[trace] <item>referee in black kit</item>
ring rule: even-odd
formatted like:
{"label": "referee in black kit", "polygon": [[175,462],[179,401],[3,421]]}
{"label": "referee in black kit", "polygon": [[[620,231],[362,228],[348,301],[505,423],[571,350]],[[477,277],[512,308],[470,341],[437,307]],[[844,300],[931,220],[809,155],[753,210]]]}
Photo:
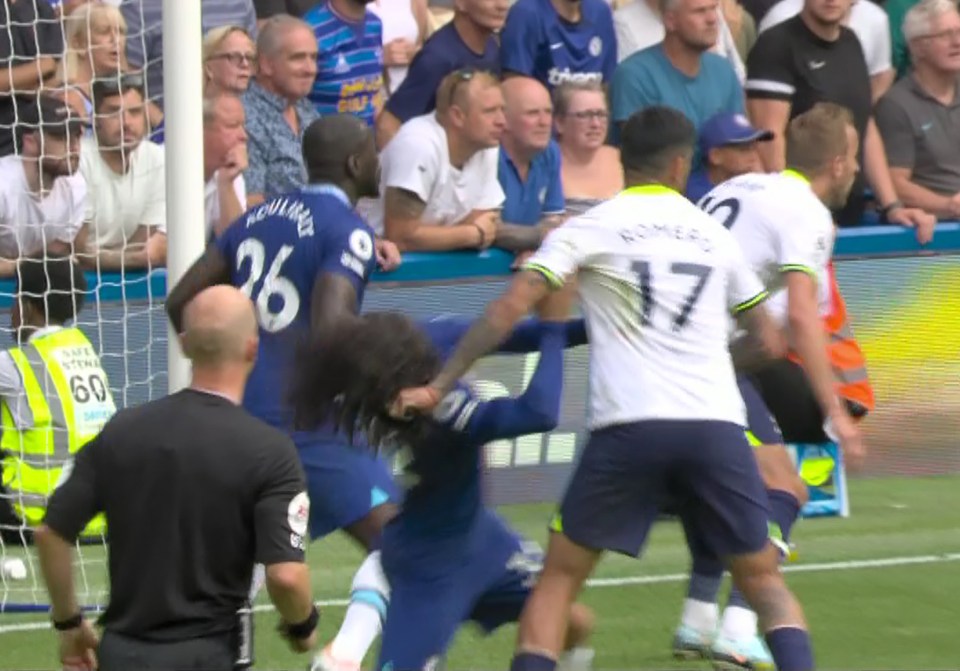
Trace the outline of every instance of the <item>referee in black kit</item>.
{"label": "referee in black kit", "polygon": [[[217,285],[198,294],[186,308],[180,346],[193,364],[191,387],[167,397],[118,412],[80,453],[62,485],[51,495],[44,522],[34,535],[44,579],[50,594],[53,622],[60,635],[60,656],[64,669],[215,671],[247,667],[252,663],[252,630],[247,600],[255,561],[266,565],[267,590],[282,620],[280,630],[295,651],[305,652],[313,648],[319,615],[311,599],[310,578],[303,551],[309,508],[304,477],[294,445],[286,435],[247,414],[239,405],[258,348],[257,327],[252,302],[235,288]],[[109,537],[110,598],[100,622],[104,629],[101,643],[79,609],[72,578],[72,545],[87,522],[100,511],[105,512]]]}

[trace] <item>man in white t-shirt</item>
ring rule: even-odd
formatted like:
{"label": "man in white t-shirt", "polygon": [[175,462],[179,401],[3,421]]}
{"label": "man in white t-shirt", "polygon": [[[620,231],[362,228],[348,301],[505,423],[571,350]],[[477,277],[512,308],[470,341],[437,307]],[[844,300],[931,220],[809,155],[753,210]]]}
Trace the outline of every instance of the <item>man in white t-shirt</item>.
{"label": "man in white t-shirt", "polygon": [[163,147],[145,139],[147,125],[141,77],[127,75],[118,79],[111,78],[96,81],[92,87],[95,121],[95,137],[83,138],[80,169],[89,189],[88,207],[84,226],[87,232],[87,250],[79,259],[87,266],[114,271],[164,266],[166,258],[166,218],[164,152]]}
{"label": "man in white t-shirt", "polygon": [[766,497],[757,464],[744,432],[745,414],[729,350],[728,321],[733,313],[768,355],[781,356],[784,343],[761,303],[767,295],[732,235],[679,194],[689,175],[696,133],[690,121],[676,109],[654,106],[632,114],[623,127],[621,153],[627,190],[553,230],[514,279],[504,296],[492,302],[462,340],[439,374],[425,387],[403,390],[390,409],[397,417],[432,410],[478,357],[490,351],[549,290],[576,278],[590,342],[590,435],[556,515],[542,573],[521,617],[518,649],[510,671],[554,671],[563,644],[566,612],[605,550],[637,556],[661,510],[682,500],[677,512],[692,534],[690,539],[726,564],[762,616],[768,641],[780,669],[813,671],[812,652],[800,605],[787,588],[778,567],[778,553],[768,537]]}
{"label": "man in white t-shirt", "polygon": [[[771,295],[767,305],[778,328],[788,333],[792,349],[803,365],[784,358],[751,371],[747,365],[738,377],[738,386],[747,410],[747,426],[767,491],[771,524],[777,528],[782,552],[787,553],[791,529],[809,495],[783,443],[838,443],[849,457],[862,457],[860,434],[849,408],[839,396],[821,317],[830,311],[830,279],[828,268],[834,241],[834,223],[829,209],[846,201],[858,169],[859,142],[850,111],[834,103],[819,103],[792,120],[786,132],[787,171],[779,173],[749,173],[732,178],[713,189],[698,204],[731,232],[743,251],[746,263],[760,278]],[[773,664],[756,634],[757,618],[735,588],[719,623],[715,597],[723,572],[717,560],[694,551],[693,576],[674,644],[675,653],[705,654],[728,667],[768,668]],[[740,338],[734,342],[735,355],[748,342]]]}
{"label": "man in white t-shirt", "polygon": [[206,238],[220,234],[247,209],[245,183],[242,173],[248,166],[247,147],[247,136],[245,128],[245,111],[241,100],[233,94],[220,93],[204,99],[203,108],[204,136],[204,170],[205,188]]}
{"label": "man in white t-shirt", "polygon": [[486,72],[457,71],[444,78],[438,90],[436,111],[410,120],[403,125],[381,154],[381,203],[371,223],[377,232],[406,251],[438,251],[458,249],[485,249],[495,241],[504,194],[498,180],[498,147],[505,126],[504,101],[499,82]]}
{"label": "man in white t-shirt", "polygon": [[[844,24],[854,32],[861,43],[870,77],[872,99],[875,104],[894,82],[895,74],[892,64],[892,49],[889,22],[886,12],[875,3],[869,0],[854,0],[844,20]],[[803,8],[803,0],[781,0],[766,13],[758,28],[758,34],[800,13]]]}
{"label": "man in white t-shirt", "polygon": [[33,105],[21,105],[21,115],[15,130],[17,153],[0,158],[0,277],[14,276],[18,257],[42,254],[71,255],[75,247],[83,244],[80,236],[86,204],[87,186],[78,171],[81,136],[84,124],[78,117],[71,117],[71,109],[59,99],[39,95]]}

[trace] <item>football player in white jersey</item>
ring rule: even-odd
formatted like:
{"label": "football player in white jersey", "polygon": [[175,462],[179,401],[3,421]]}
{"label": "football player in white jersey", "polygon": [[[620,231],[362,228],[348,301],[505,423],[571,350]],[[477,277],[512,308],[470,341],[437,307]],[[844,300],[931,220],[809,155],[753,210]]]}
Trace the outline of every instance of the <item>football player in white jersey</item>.
{"label": "football player in white jersey", "polygon": [[[827,353],[827,340],[821,314],[829,308],[831,280],[827,269],[834,243],[834,225],[830,210],[845,203],[857,172],[858,137],[848,110],[835,104],[821,103],[791,121],[786,136],[788,169],[780,173],[740,175],[716,186],[698,204],[733,233],[750,265],[772,295],[766,304],[778,326],[788,333],[791,346],[803,363],[803,373],[798,364],[784,359],[737,378],[747,410],[748,430],[767,489],[772,521],[779,529],[782,550],[786,553],[790,530],[809,494],[784,446],[784,442],[839,442],[848,456],[860,458],[863,448],[856,423],[836,392],[837,381]],[[674,655],[681,658],[709,656],[719,668],[773,669],[773,660],[756,632],[757,619],[740,592],[734,587],[721,619],[715,603],[723,569],[717,558],[695,551],[692,576],[680,624],[674,639]],[[734,352],[743,344],[735,340]]]}
{"label": "football player in white jersey", "polygon": [[768,539],[766,495],[757,464],[744,432],[746,418],[728,346],[729,319],[732,313],[769,356],[781,356],[786,344],[761,304],[767,294],[730,233],[679,194],[688,177],[695,136],[693,125],[677,110],[653,106],[633,114],[623,129],[621,156],[628,188],[621,194],[555,229],[527,262],[504,295],[489,305],[436,378],[423,388],[403,390],[393,404],[394,415],[430,410],[477,358],[491,350],[546,293],[576,276],[590,341],[590,437],[554,521],[543,572],[524,612],[512,671],[553,671],[563,646],[566,611],[606,549],[637,556],[659,511],[671,503],[707,553],[721,558],[758,612],[780,671],[812,671],[813,658],[802,609],[785,584],[779,570],[779,553]]}

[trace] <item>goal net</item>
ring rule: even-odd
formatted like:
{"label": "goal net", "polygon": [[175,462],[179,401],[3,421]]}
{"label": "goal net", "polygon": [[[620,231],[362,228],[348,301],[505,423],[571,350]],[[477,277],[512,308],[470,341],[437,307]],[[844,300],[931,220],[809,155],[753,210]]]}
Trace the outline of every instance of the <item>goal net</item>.
{"label": "goal net", "polygon": [[[164,272],[147,239],[165,226],[163,145],[151,143],[152,126],[137,88],[146,88],[126,59],[125,42],[142,41],[147,30],[160,31],[136,5],[136,30],[129,30],[118,0],[95,2],[25,0],[0,5],[0,46],[0,78],[7,77],[13,86],[9,94],[0,93],[0,149],[0,225],[0,305],[5,326],[16,313],[26,326],[42,329],[31,338],[28,330],[15,331],[6,327],[8,353],[0,354],[0,396],[3,404],[2,449],[3,478],[0,493],[0,612],[47,612],[48,601],[31,535],[70,456],[111,411],[160,397],[167,392],[167,324],[163,310]],[[63,315],[63,299],[81,287],[65,287],[48,271],[48,293],[23,295],[37,288],[35,275],[17,274],[24,259],[50,259],[69,253],[83,270],[86,286],[82,308],[71,323],[86,337],[99,363],[77,348],[83,340],[47,336]],[[106,541],[102,524],[92,524],[77,543],[75,580],[79,599],[84,608],[100,608],[106,597]],[[56,103],[86,123],[79,128],[56,123]],[[94,109],[94,90],[102,93]],[[70,440],[65,426],[74,426]]]}

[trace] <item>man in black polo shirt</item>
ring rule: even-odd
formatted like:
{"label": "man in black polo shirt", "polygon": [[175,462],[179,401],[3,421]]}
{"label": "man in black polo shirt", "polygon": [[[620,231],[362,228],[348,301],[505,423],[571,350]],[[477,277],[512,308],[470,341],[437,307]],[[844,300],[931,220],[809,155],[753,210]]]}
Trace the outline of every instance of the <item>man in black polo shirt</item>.
{"label": "man in black polo shirt", "polygon": [[[921,210],[904,207],[898,199],[891,177],[882,141],[872,117],[870,78],[860,42],[851,30],[842,25],[851,0],[806,0],[800,14],[766,31],[760,35],[748,58],[746,89],[748,112],[755,125],[773,131],[774,139],[759,147],[767,171],[779,171],[785,168],[784,133],[789,120],[811,108],[816,102],[830,102],[844,106],[852,112],[861,144],[860,162],[867,181],[871,184],[882,214],[888,222],[916,228],[920,242],[929,241],[936,219]],[[854,226],[860,223],[864,210],[864,178],[859,176],[846,206],[834,215],[840,226]]]}
{"label": "man in black polo shirt", "polygon": [[267,590],[284,624],[281,629],[295,651],[305,652],[313,646],[319,616],[311,600],[309,572],[303,552],[309,509],[305,480],[295,448],[288,436],[245,413],[239,404],[258,349],[257,325],[252,303],[234,287],[216,286],[199,293],[186,308],[181,346],[194,365],[191,387],[165,398],[118,412],[84,449],[49,502],[46,517],[35,538],[43,574],[50,595],[54,625],[60,633],[60,656],[65,668],[93,668],[97,638],[81,614],[72,582],[72,544],[89,519],[104,510],[109,531],[110,599],[101,621],[105,631],[97,653],[101,671],[138,669],[227,670],[250,664],[252,639],[247,601],[255,561],[266,565]]}

